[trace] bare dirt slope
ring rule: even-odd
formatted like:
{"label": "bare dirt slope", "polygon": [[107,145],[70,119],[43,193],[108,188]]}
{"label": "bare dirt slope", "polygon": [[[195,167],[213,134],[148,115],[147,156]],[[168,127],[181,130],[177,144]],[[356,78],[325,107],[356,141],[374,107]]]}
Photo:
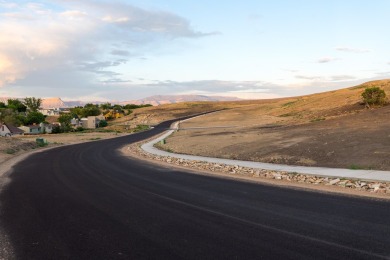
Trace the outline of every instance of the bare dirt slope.
{"label": "bare dirt slope", "polygon": [[390,95],[390,80],[384,80],[367,83],[351,88],[301,97],[253,102],[244,106],[237,106],[232,109],[209,115],[182,123],[180,130],[167,140],[166,149],[181,153],[236,159],[289,164],[349,168],[357,169],[362,168],[371,169],[390,170],[390,106],[372,109],[366,109],[361,103],[360,95],[366,86],[380,86]]}

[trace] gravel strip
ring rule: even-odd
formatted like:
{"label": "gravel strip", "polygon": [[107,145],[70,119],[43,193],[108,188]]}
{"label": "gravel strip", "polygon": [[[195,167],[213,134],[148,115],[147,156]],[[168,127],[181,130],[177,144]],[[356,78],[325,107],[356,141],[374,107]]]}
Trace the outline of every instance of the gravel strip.
{"label": "gravel strip", "polygon": [[282,180],[290,182],[305,183],[316,185],[321,185],[342,187],[342,188],[381,194],[386,195],[390,197],[390,182],[384,182],[364,181],[359,179],[347,178],[340,178],[319,176],[303,174],[293,172],[277,171],[243,167],[236,165],[234,166],[230,165],[213,163],[201,161],[181,159],[168,156],[163,156],[151,154],[144,151],[140,146],[156,138],[154,137],[148,140],[132,144],[126,147],[128,151],[144,158],[145,158],[178,166],[204,171],[224,173],[230,175],[238,175],[255,178],[262,178],[267,179]]}

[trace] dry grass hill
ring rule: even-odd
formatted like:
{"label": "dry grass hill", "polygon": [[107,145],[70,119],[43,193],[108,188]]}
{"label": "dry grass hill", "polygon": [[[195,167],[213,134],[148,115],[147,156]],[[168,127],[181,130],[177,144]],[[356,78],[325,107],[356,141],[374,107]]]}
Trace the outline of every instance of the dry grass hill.
{"label": "dry grass hill", "polygon": [[154,124],[160,121],[207,109],[228,108],[230,109],[185,122],[181,124],[181,129],[168,139],[163,148],[181,153],[201,155],[226,158],[290,164],[349,168],[356,169],[360,168],[390,170],[390,134],[388,130],[390,126],[390,105],[379,108],[367,109],[362,105],[361,94],[366,87],[377,86],[383,88],[390,96],[390,79],[370,82],[344,89],[305,96],[279,99],[232,102],[182,104],[145,109],[134,114],[130,122],[148,124]]}

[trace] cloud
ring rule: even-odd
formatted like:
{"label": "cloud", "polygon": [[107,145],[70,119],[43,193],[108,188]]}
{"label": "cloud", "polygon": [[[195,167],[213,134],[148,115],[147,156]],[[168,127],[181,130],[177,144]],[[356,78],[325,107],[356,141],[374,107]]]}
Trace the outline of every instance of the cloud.
{"label": "cloud", "polygon": [[[271,91],[278,91],[282,92],[282,86],[276,85],[271,83],[259,81],[229,81],[211,80],[189,81],[170,81],[172,80],[160,81],[156,80],[156,81],[148,83],[121,82],[117,82],[114,84],[110,84],[112,88],[110,90],[111,95],[116,91],[116,96],[120,97],[132,95],[130,99],[136,99],[159,94],[169,95],[170,94],[192,94],[214,96],[226,96],[246,98],[254,99],[255,98],[273,98],[282,96],[276,93],[271,93]],[[130,93],[126,95],[122,93]]]}
{"label": "cloud", "polygon": [[347,75],[334,75],[326,76],[308,75],[295,75],[296,80],[297,79],[301,79],[310,81],[315,82],[321,81],[326,82],[333,82],[342,81],[355,80],[356,78],[355,76]]}
{"label": "cloud", "polygon": [[110,54],[118,56],[130,56],[130,52],[126,50],[114,49],[110,52]]}
{"label": "cloud", "polygon": [[315,76],[299,75],[295,75],[296,80],[297,79],[312,80],[322,80],[323,78],[319,76]]}
{"label": "cloud", "polygon": [[66,18],[74,20],[80,20],[84,19],[87,15],[87,13],[82,11],[76,10],[67,10],[69,11],[65,11],[61,13],[60,12],[60,16],[66,17]]}
{"label": "cloud", "polygon": [[335,49],[339,51],[345,52],[360,53],[367,53],[372,51],[368,49],[366,49],[352,48],[348,47],[336,47]]}
{"label": "cloud", "polygon": [[339,60],[339,58],[331,57],[324,57],[319,59],[318,58],[317,63],[328,63],[330,62]]}
{"label": "cloud", "polygon": [[[152,51],[156,50],[173,40],[181,38],[189,39],[203,37],[213,34],[208,32],[200,32],[193,29],[187,19],[169,12],[142,9],[125,3],[106,3],[99,1],[56,1],[51,4],[40,3],[14,4],[7,4],[0,2],[2,8],[0,12],[0,86],[10,86],[24,84],[29,87],[38,81],[45,86],[55,88],[68,87],[62,80],[52,84],[60,70],[66,78],[75,78],[87,80],[78,82],[92,88],[91,82],[126,82],[122,75],[114,71],[114,67],[119,67],[125,63],[131,58],[137,59],[143,57],[146,48]],[[50,80],[51,86],[44,81],[37,80],[37,74]]]}

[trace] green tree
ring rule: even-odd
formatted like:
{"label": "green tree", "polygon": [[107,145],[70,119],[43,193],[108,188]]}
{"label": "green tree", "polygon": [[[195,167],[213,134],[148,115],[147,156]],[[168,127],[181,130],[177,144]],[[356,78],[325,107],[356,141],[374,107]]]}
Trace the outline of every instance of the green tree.
{"label": "green tree", "polygon": [[24,123],[29,125],[33,124],[37,124],[41,123],[45,121],[45,117],[42,113],[35,111],[27,114],[26,118]]}
{"label": "green tree", "polygon": [[41,98],[30,97],[26,97],[24,100],[23,104],[27,107],[29,111],[34,112],[38,111],[42,103],[42,102]]}
{"label": "green tree", "polygon": [[7,108],[6,104],[4,102],[0,102],[0,108]]}
{"label": "green tree", "polygon": [[19,112],[26,112],[27,108],[20,100],[16,99],[8,99],[7,102],[8,103],[7,107]]}
{"label": "green tree", "polygon": [[71,128],[71,121],[73,117],[71,114],[67,113],[63,113],[59,115],[58,121],[61,125],[61,132],[69,132]]}
{"label": "green tree", "polygon": [[361,95],[366,106],[366,107],[370,107],[372,105],[382,105],[386,104],[386,94],[384,90],[378,87],[369,87],[365,89],[365,90]]}
{"label": "green tree", "polygon": [[84,107],[82,110],[81,116],[84,117],[93,116],[97,116],[101,114],[101,112],[99,108],[95,106],[87,106],[89,107]]}
{"label": "green tree", "polygon": [[109,102],[102,104],[101,103],[100,108],[104,110],[111,109],[112,107],[111,103],[107,103]]}
{"label": "green tree", "polygon": [[119,112],[119,113],[123,112],[123,107],[120,105],[115,105],[114,104],[113,109],[115,112]]}
{"label": "green tree", "polygon": [[78,117],[82,117],[83,111],[83,107],[82,107],[78,106],[80,107],[75,107],[70,109],[70,113],[71,113],[73,117],[78,118]]}
{"label": "green tree", "polygon": [[108,124],[106,120],[101,120],[99,123],[99,127],[106,127]]}

